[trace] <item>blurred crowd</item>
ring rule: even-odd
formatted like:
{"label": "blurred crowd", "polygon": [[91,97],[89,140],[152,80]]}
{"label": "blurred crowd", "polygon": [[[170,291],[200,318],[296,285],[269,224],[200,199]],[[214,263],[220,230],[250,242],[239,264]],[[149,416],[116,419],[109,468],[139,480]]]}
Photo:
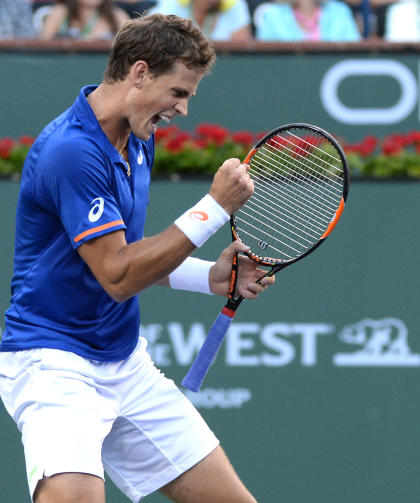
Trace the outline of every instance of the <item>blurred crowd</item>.
{"label": "blurred crowd", "polygon": [[126,20],[137,16],[155,13],[174,14],[193,19],[213,42],[233,42],[246,44],[253,40],[280,42],[310,41],[353,42],[368,38],[376,38],[397,42],[420,42],[420,0],[131,0],[0,0],[0,39],[23,38],[55,39],[61,37],[88,40],[112,39],[118,29]]}

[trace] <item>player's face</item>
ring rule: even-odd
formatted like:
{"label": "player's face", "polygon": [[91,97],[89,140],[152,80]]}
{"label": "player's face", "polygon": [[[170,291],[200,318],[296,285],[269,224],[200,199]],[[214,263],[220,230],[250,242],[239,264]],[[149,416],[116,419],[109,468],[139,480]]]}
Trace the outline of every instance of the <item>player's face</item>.
{"label": "player's face", "polygon": [[139,86],[133,89],[129,96],[128,121],[131,129],[136,136],[141,139],[146,140],[156,131],[158,123],[162,120],[168,122],[177,115],[186,116],[188,112],[188,105],[189,99],[195,95],[199,83],[202,77],[202,73],[189,69],[181,63],[176,63],[172,71],[159,76],[155,78],[147,69]]}

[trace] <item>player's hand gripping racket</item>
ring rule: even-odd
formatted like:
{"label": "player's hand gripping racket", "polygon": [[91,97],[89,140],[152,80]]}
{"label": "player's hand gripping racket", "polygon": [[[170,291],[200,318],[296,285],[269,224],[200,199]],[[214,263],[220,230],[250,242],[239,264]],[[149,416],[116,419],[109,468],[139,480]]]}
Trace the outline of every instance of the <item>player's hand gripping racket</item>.
{"label": "player's hand gripping racket", "polygon": [[[231,217],[232,240],[239,239],[251,249],[245,253],[257,263],[271,268],[264,277],[273,275],[282,269],[310,254],[328,237],[342,214],[349,188],[349,177],[346,157],[341,147],[331,135],[318,127],[300,123],[295,123],[280,127],[272,131],[259,141],[249,153],[243,163],[250,165],[249,173],[254,183],[254,193],[244,206]],[[234,298],[238,269],[237,255],[233,262],[228,301],[211,328],[207,337],[188,373],[182,381],[183,386],[193,391],[198,391],[221,345],[237,309],[244,297]]]}

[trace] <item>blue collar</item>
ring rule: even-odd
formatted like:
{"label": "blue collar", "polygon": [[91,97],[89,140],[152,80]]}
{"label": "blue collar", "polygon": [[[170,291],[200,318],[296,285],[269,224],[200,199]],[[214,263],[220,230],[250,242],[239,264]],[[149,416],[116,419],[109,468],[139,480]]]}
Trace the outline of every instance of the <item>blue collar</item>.
{"label": "blue collar", "polygon": [[[98,122],[97,118],[87,100],[87,96],[97,88],[97,85],[89,85],[82,88],[74,103],[73,108],[77,117],[81,120],[83,129],[87,132],[91,133],[96,139],[100,141],[104,150],[114,163],[118,163],[126,170],[128,170],[127,166],[122,157],[115,147],[111,143]],[[128,143],[128,149],[133,148],[138,149],[134,145],[138,139],[134,137],[133,133],[131,131]]]}

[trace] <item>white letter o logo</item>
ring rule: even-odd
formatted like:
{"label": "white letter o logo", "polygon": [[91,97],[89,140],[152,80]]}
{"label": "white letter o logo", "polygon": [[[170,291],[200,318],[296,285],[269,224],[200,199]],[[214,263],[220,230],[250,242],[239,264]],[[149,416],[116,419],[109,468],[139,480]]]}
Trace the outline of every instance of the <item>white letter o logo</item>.
{"label": "white letter o logo", "polygon": [[[331,117],[344,124],[394,124],[405,119],[413,110],[417,101],[417,82],[411,71],[403,64],[397,61],[385,59],[369,59],[365,60],[355,59],[349,59],[335,64],[326,72],[322,80],[320,89],[321,101],[324,107]],[[345,105],[340,101],[338,94],[338,87],[344,79],[354,76],[373,76],[382,75],[393,78],[399,85],[401,90],[401,97],[393,106],[384,108],[352,108]]]}

